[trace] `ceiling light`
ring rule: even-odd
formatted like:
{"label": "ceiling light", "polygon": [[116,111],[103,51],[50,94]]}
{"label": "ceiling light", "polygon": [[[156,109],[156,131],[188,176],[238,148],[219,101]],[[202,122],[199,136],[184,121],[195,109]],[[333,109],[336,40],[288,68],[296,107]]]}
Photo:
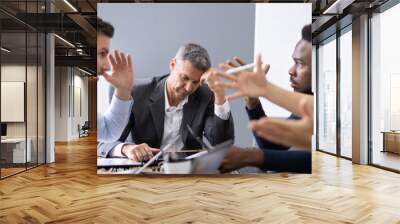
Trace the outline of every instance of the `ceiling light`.
{"label": "ceiling light", "polygon": [[68,5],[74,12],[78,12],[78,10],[69,2],[67,1],[69,0],[64,0],[64,3]]}
{"label": "ceiling light", "polygon": [[74,48],[75,48],[75,45],[74,45],[65,39],[60,36],[56,34],[54,34],[55,36],[56,37],[68,45]]}
{"label": "ceiling light", "polygon": [[7,53],[10,53],[12,51],[4,47],[1,47],[1,51],[3,51]]}
{"label": "ceiling light", "polygon": [[83,49],[79,48],[77,48],[76,51],[78,54],[79,55],[83,55]]}
{"label": "ceiling light", "polygon": [[78,67],[78,71],[79,70],[84,73],[90,76],[93,75],[87,71],[82,69]]}
{"label": "ceiling light", "polygon": [[328,7],[323,13],[324,14],[342,14],[344,9],[346,8],[354,2],[356,0],[336,0],[333,4]]}

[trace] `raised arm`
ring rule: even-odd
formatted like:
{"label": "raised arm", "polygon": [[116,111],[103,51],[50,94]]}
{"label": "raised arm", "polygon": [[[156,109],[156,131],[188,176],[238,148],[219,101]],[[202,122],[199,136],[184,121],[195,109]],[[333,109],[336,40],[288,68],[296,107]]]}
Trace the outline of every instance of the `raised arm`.
{"label": "raised arm", "polygon": [[254,72],[245,71],[235,74],[228,74],[224,72],[218,71],[213,71],[218,75],[227,79],[232,82],[219,82],[216,84],[226,88],[238,89],[238,91],[231,95],[227,96],[227,99],[233,99],[241,97],[264,97],[273,103],[278,105],[298,115],[300,114],[298,104],[302,98],[306,98],[308,97],[312,99],[312,96],[300,93],[288,91],[275,85],[267,80],[265,76],[269,72],[270,65],[266,64],[262,64],[261,55],[257,55],[256,60],[256,66]]}

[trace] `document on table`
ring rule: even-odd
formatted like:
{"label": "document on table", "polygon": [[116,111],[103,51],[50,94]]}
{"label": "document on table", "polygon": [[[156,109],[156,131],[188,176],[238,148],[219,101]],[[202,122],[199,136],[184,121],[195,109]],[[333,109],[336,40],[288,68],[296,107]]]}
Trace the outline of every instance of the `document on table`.
{"label": "document on table", "polygon": [[100,167],[108,167],[127,166],[140,166],[144,165],[140,162],[137,162],[133,160],[125,158],[98,158],[97,161],[97,166]]}
{"label": "document on table", "polygon": [[232,143],[232,141],[227,141],[216,146],[212,149],[205,153],[198,153],[198,155],[193,158],[192,156],[192,168],[191,173],[196,174],[215,174],[219,173],[219,168]]}

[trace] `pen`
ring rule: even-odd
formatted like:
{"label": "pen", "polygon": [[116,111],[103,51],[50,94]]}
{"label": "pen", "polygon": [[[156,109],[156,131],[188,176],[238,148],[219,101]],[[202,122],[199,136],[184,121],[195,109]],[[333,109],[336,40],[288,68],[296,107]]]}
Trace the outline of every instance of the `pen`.
{"label": "pen", "polygon": [[159,152],[151,159],[144,165],[138,170],[135,173],[135,174],[139,174],[152,163],[162,155],[162,151]]}
{"label": "pen", "polygon": [[226,71],[226,73],[231,74],[237,73],[245,70],[253,68],[256,65],[253,63],[249,63],[251,64],[248,64],[234,68],[232,68]]}
{"label": "pen", "polygon": [[[168,149],[170,148],[174,145],[170,143],[171,144],[169,144],[162,149],[160,149],[160,152],[159,152],[147,162],[138,170],[133,174],[139,174],[146,168],[155,161],[162,155],[163,155],[163,152],[168,152],[167,148]],[[181,136],[176,136],[173,140],[173,142],[176,142],[180,137]]]}

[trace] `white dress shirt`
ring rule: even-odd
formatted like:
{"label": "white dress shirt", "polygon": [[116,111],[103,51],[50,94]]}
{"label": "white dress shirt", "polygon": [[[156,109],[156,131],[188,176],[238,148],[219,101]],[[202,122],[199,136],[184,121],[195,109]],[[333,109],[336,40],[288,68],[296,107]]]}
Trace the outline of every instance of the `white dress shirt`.
{"label": "white dress shirt", "polygon": [[117,97],[113,95],[110,105],[104,114],[97,113],[97,122],[98,126],[97,139],[98,142],[113,142],[118,140],[122,133],[128,122],[132,104],[133,104],[133,100],[122,100]]}
{"label": "white dress shirt", "polygon": [[[183,115],[183,109],[184,105],[188,102],[188,97],[186,97],[176,106],[171,106],[169,103],[168,97],[166,89],[166,81],[164,87],[165,103],[164,116],[164,130],[160,148],[164,150],[167,145],[171,144],[172,148],[168,149],[178,151],[182,149],[184,145],[181,138],[177,138],[180,134],[180,128],[182,123]],[[227,100],[223,105],[214,105],[214,111],[215,115],[224,120],[228,120],[230,113],[230,106]],[[122,153],[122,146],[127,143],[122,143],[117,145],[111,153],[112,157],[125,157]],[[130,133],[127,142],[133,143],[132,137]]]}

